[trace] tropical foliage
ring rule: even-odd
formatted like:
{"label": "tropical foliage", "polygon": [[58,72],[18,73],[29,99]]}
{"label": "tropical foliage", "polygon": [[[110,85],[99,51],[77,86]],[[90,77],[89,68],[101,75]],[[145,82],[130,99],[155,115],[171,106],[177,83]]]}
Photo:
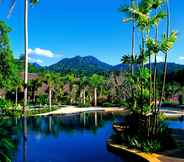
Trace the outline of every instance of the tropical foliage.
{"label": "tropical foliage", "polygon": [[[161,39],[159,40],[160,36],[159,27],[160,22],[164,20],[169,13],[165,11],[162,6],[167,5],[164,0],[150,1],[145,0],[141,0],[138,4],[133,0],[130,5],[121,7],[119,10],[129,16],[125,18],[124,21],[126,23],[130,21],[135,23],[137,30],[136,32],[140,33],[140,43],[141,45],[139,54],[135,55],[124,55],[122,58],[122,62],[130,65],[139,64],[139,70],[135,73],[127,74],[126,83],[129,87],[130,91],[126,101],[127,106],[133,114],[129,118],[128,122],[129,124],[129,128],[127,132],[130,135],[126,141],[129,141],[130,145],[140,148],[144,148],[149,151],[153,151],[152,146],[156,146],[154,151],[160,150],[160,143],[162,139],[157,139],[163,130],[162,123],[160,119],[160,114],[159,110],[163,99],[163,93],[165,89],[165,81],[166,71],[164,67],[164,76],[162,88],[159,88],[159,79],[157,71],[157,57],[159,53],[167,54],[173,46],[175,42],[177,37],[177,32],[173,31],[167,34],[163,33]],[[154,141],[147,141],[148,143],[143,147],[143,141],[148,138]],[[152,56],[154,59],[154,67],[152,68],[151,64],[151,60]],[[145,67],[145,62],[149,62],[149,68]],[[137,146],[140,142],[141,147]],[[132,42],[134,43],[134,39]],[[165,22],[168,23],[168,21]]]}

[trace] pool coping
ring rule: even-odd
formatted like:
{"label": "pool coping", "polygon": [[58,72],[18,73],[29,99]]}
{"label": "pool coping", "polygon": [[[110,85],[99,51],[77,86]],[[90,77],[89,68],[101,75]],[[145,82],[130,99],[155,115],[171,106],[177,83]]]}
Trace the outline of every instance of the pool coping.
{"label": "pool coping", "polygon": [[116,152],[122,152],[120,153],[124,154],[128,155],[126,154],[132,155],[136,158],[144,162],[162,162],[157,158],[160,157],[160,155],[155,153],[148,153],[142,152],[138,150],[134,149],[130,149],[124,145],[116,144],[113,143],[111,139],[110,138],[107,142],[108,147]]}

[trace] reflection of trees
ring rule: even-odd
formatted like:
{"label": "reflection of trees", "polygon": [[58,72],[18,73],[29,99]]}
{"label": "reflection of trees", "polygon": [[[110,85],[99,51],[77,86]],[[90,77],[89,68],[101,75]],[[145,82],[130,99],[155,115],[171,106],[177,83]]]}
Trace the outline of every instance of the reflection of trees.
{"label": "reflection of trees", "polygon": [[55,137],[58,137],[61,132],[67,133],[68,134],[72,134],[76,132],[74,131],[91,131],[92,133],[96,133],[96,131],[100,128],[104,126],[105,122],[105,121],[109,121],[114,119],[114,115],[112,113],[94,112],[86,112],[81,114],[73,115],[59,116],[37,117],[33,117],[25,118],[27,117],[20,118],[8,119],[0,120],[0,162],[7,162],[12,161],[17,150],[17,147],[19,142],[18,140],[22,139],[23,157],[22,157],[24,162],[28,161],[27,160],[28,135],[28,131],[31,132],[31,131],[35,133],[36,134],[47,136],[51,135]]}
{"label": "reflection of trees", "polygon": [[27,162],[27,143],[28,137],[27,122],[27,118],[25,115],[23,118],[23,123],[22,121],[23,125],[23,161],[26,162]]}
{"label": "reflection of trees", "polygon": [[114,119],[114,115],[112,113],[94,112],[86,112],[84,113],[72,115],[57,116],[39,117],[32,117],[27,119],[28,121],[28,129],[29,129],[34,132],[39,134],[39,133],[46,136],[51,135],[57,137],[60,133],[61,131],[65,132],[69,134],[73,134],[76,130],[81,131],[88,130],[86,131],[91,131],[94,133],[98,130],[96,129],[103,127],[105,121],[112,120]]}
{"label": "reflection of trees", "polygon": [[13,125],[13,120],[0,120],[0,161],[3,162],[10,162],[12,159],[14,154],[16,153],[18,142],[17,134],[18,132],[14,124]]}

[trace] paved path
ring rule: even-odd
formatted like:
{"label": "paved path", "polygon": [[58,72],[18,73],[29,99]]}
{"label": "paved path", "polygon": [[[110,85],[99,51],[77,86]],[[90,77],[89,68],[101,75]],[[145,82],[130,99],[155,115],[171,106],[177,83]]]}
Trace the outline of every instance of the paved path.
{"label": "paved path", "polygon": [[184,116],[184,110],[174,110],[166,109],[162,109],[159,111],[163,113],[168,117],[179,117]]}
{"label": "paved path", "polygon": [[[128,111],[124,108],[116,107],[111,108],[113,107],[85,107],[81,108],[74,106],[65,106],[57,110],[51,112],[40,114],[38,114],[38,116],[47,115],[51,115],[58,114],[56,115],[63,114],[68,114],[84,112],[89,111],[104,111],[117,112],[117,111],[121,112],[126,111],[126,112]],[[180,110],[176,111],[176,110],[163,109],[159,110],[164,113],[167,117],[179,117],[184,116],[184,111]]]}
{"label": "paved path", "polygon": [[112,108],[108,107],[110,108],[106,107],[108,108],[98,107],[87,107],[81,108],[73,106],[65,106],[67,107],[63,107],[57,110],[50,112],[36,115],[39,116],[55,115],[64,114],[69,114],[78,113],[90,111],[98,111],[113,112],[119,112],[126,111],[125,108],[113,107],[114,108],[110,107]]}

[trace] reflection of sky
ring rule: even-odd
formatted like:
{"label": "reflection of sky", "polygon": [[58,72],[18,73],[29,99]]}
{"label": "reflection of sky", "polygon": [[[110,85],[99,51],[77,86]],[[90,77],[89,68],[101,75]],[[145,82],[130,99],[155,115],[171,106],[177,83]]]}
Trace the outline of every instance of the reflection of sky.
{"label": "reflection of sky", "polygon": [[182,129],[184,129],[184,121],[180,121],[178,120],[174,121],[173,119],[173,121],[172,120],[165,122],[167,123],[169,128]]}

